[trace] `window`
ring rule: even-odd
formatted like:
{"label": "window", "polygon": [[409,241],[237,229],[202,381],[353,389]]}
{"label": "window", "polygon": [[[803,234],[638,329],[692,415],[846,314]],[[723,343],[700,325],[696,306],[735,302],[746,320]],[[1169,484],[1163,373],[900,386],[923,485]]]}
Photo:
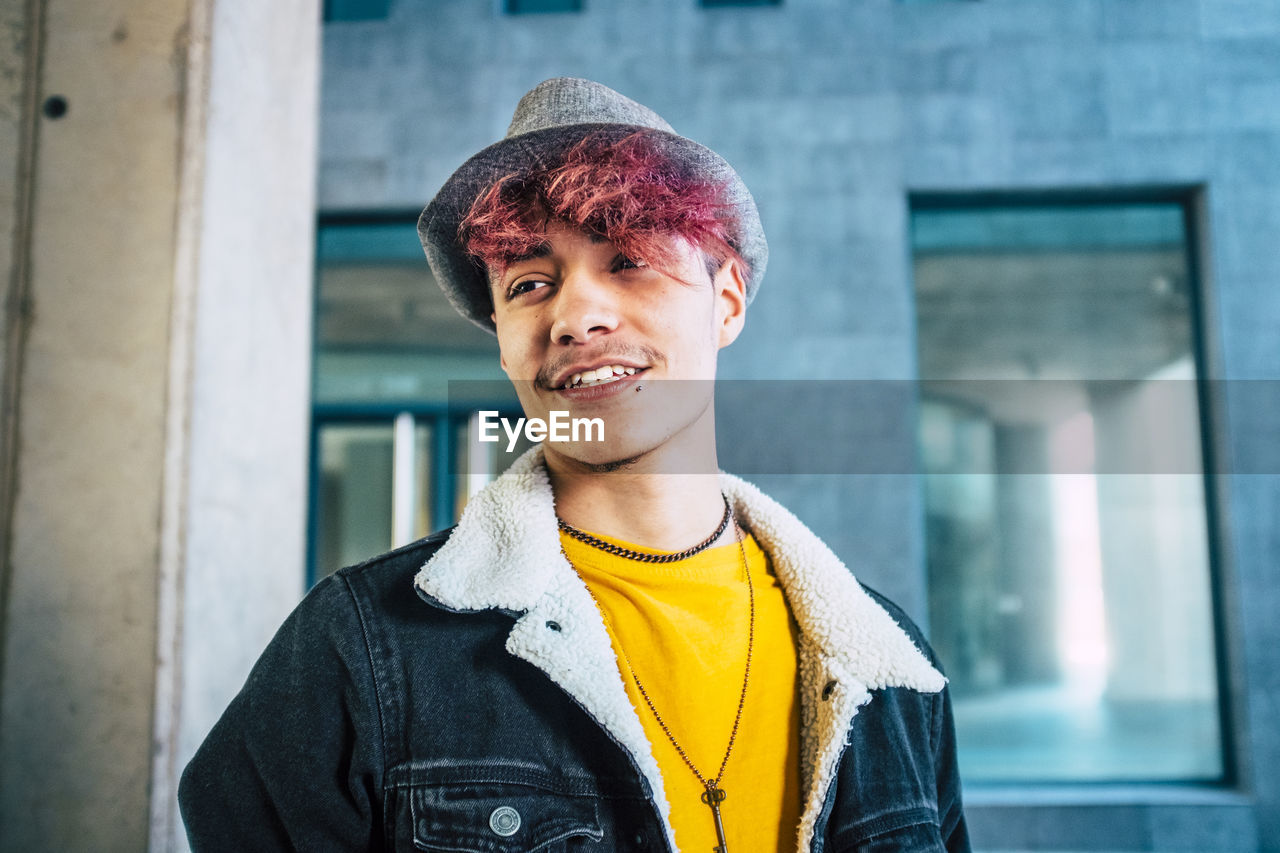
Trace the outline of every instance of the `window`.
{"label": "window", "polygon": [[526,14],[549,13],[580,12],[583,8],[583,0],[504,0],[504,6],[506,14]]}
{"label": "window", "polygon": [[518,405],[498,365],[496,338],[460,320],[431,277],[416,234],[416,211],[399,214],[322,218],[318,226],[313,403],[310,564],[312,579],[453,524],[469,496],[504,468],[524,447],[507,454],[495,444],[480,445],[468,438],[468,423],[478,409],[495,409],[507,416],[518,413]]}
{"label": "window", "polygon": [[321,421],[317,426],[318,458],[318,514],[316,532],[316,563],[331,569],[351,564],[429,533],[433,522],[430,467],[432,424],[419,424],[412,413],[402,411],[388,424],[385,418],[370,417],[364,420],[347,417]]}
{"label": "window", "polygon": [[931,638],[951,677],[963,768],[973,781],[1025,782],[1222,780],[1226,775],[1211,585],[1211,553],[1195,289],[1187,198],[1169,196],[1121,202],[1030,203],[1005,200],[965,204],[942,198],[915,198],[911,216],[921,393],[919,444],[924,473]]}
{"label": "window", "polygon": [[391,0],[324,0],[323,11],[323,21],[330,22],[374,20],[387,19]]}

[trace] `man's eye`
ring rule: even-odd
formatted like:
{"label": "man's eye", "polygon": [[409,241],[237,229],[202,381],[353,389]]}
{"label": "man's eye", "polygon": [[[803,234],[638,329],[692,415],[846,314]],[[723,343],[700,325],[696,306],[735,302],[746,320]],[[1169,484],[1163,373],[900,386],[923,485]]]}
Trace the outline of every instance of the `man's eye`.
{"label": "man's eye", "polygon": [[620,254],[616,256],[613,262],[613,272],[618,272],[623,270],[644,268],[646,265],[643,261],[635,260]]}
{"label": "man's eye", "polygon": [[542,287],[549,286],[549,282],[538,279],[523,279],[512,284],[507,292],[507,298],[512,299],[518,296],[526,294]]}

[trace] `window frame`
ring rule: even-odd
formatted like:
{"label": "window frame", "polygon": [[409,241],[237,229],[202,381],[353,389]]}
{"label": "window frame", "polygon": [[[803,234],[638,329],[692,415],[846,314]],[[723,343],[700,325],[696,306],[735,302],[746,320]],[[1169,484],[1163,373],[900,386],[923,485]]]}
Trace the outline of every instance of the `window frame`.
{"label": "window frame", "polygon": [[910,222],[913,214],[924,211],[954,212],[1046,207],[1099,207],[1128,204],[1176,204],[1181,208],[1188,276],[1191,351],[1196,371],[1199,447],[1203,459],[1201,478],[1204,494],[1210,613],[1217,684],[1217,709],[1221,741],[1222,777],[1215,779],[1124,781],[971,782],[966,785],[966,798],[975,804],[998,806],[1042,804],[1046,795],[1075,805],[1114,805],[1118,800],[1143,805],[1164,801],[1171,792],[1175,802],[1184,802],[1187,792],[1202,792],[1205,802],[1238,804],[1234,795],[1244,793],[1246,756],[1242,752],[1244,689],[1240,652],[1227,628],[1233,622],[1227,600],[1234,583],[1227,555],[1230,523],[1224,508],[1227,495],[1223,466],[1229,434],[1225,426],[1225,404],[1216,379],[1220,375],[1209,330],[1210,303],[1206,275],[1206,187],[1197,183],[1097,189],[939,190],[920,189],[908,191],[905,208],[908,257],[914,261]]}
{"label": "window frame", "polygon": [[333,10],[334,0],[323,0],[321,7],[321,20],[324,25],[336,23],[352,23],[374,21],[386,21],[390,16],[390,11],[394,0],[381,0],[377,3],[378,9],[372,14],[362,15],[355,17],[335,16]]}
{"label": "window frame", "polygon": [[736,9],[769,8],[781,8],[784,4],[784,0],[698,0],[698,7],[705,10]]}
{"label": "window frame", "polygon": [[[324,228],[351,226],[414,226],[421,215],[421,208],[384,208],[370,210],[318,211],[315,220],[316,229],[313,249],[311,402],[308,429],[307,497],[305,585],[308,590],[323,577],[317,564],[317,540],[320,504],[320,429],[330,424],[392,425],[397,415],[408,412],[417,422],[432,428],[430,479],[431,523],[432,533],[454,525],[454,489],[458,474],[456,462],[459,445],[457,427],[466,426],[472,414],[479,409],[496,410],[504,417],[522,417],[522,413],[515,410],[510,399],[470,399],[459,403],[402,399],[317,402],[316,343],[319,339],[319,305],[321,276],[320,236]],[[427,259],[420,257],[425,269]]]}
{"label": "window frame", "polygon": [[[430,485],[431,533],[446,529],[455,524],[454,513],[456,478],[460,475],[456,463],[461,444],[458,439],[459,428],[466,428],[476,410],[498,410],[501,417],[514,418],[522,416],[513,411],[509,401],[468,400],[464,405],[400,401],[365,403],[313,403],[309,435],[307,548],[306,583],[308,589],[324,577],[317,563],[317,550],[321,492],[320,432],[327,425],[392,425],[399,414],[409,413],[416,423],[431,428]],[[325,567],[334,570],[341,567]]]}
{"label": "window frame", "polygon": [[529,9],[521,10],[513,7],[519,4],[519,0],[498,0],[498,10],[501,15],[513,17],[551,15],[558,15],[581,14],[587,11],[587,0],[574,0],[578,6],[573,9]]}

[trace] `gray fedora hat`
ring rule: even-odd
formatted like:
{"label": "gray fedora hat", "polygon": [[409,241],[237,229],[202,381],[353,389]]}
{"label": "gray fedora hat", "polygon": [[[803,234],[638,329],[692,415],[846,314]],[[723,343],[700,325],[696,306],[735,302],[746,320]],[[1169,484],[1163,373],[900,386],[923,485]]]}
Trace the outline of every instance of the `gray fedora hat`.
{"label": "gray fedora hat", "polygon": [[488,332],[496,332],[491,316],[492,306],[485,274],[459,242],[458,227],[477,197],[501,177],[523,173],[549,161],[589,135],[623,137],[641,129],[653,130],[667,152],[709,179],[726,187],[726,200],[735,211],[736,227],[730,236],[732,244],[748,265],[746,295],[748,302],[754,297],[767,265],[768,248],[754,199],[734,169],[714,151],[678,134],[657,113],[603,85],[589,80],[563,77],[545,80],[522,97],[504,138],[479,152],[457,169],[423,211],[418,222],[418,234],[433,274],[453,306],[465,317]]}

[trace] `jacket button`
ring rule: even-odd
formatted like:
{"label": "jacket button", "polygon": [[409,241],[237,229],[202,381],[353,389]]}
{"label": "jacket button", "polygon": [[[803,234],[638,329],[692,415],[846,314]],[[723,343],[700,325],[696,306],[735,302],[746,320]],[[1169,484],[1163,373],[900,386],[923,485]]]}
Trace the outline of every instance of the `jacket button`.
{"label": "jacket button", "polygon": [[829,700],[837,685],[836,681],[832,680],[827,683],[822,690],[821,697],[823,701]]}
{"label": "jacket button", "polygon": [[500,806],[491,813],[489,820],[489,825],[492,831],[499,836],[506,837],[513,835],[518,831],[521,825],[521,819],[517,810],[509,806]]}

